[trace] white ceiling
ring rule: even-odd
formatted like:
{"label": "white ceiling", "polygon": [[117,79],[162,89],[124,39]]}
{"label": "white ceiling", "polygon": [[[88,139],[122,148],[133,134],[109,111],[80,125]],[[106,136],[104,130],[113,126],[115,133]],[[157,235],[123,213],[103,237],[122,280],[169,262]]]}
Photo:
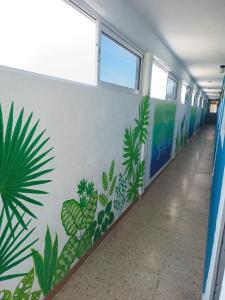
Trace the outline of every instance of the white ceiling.
{"label": "white ceiling", "polygon": [[210,98],[218,97],[222,86],[223,76],[219,72],[219,66],[225,63],[225,0],[128,0],[151,26],[160,36],[180,60],[182,60],[189,72],[195,79],[198,84]]}

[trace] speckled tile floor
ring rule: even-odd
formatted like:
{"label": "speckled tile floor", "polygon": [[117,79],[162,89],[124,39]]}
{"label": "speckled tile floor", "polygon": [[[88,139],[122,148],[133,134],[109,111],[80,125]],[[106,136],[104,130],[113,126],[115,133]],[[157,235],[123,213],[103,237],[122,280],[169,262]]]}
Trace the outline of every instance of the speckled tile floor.
{"label": "speckled tile floor", "polygon": [[207,219],[211,179],[211,171],[214,137],[214,128],[206,127],[181,151],[177,157],[155,181],[148,189],[144,196],[121,221],[78,270],[54,298],[54,300],[179,300],[200,300],[205,245],[207,230]]}

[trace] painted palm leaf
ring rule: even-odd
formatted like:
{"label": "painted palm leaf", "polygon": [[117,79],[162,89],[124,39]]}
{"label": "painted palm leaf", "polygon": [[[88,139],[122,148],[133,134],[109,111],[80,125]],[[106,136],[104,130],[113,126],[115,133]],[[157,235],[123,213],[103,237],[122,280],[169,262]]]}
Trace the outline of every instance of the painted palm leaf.
{"label": "painted palm leaf", "polygon": [[[25,228],[21,227],[19,222],[15,218],[14,213],[10,214],[10,222],[6,222],[5,217],[4,209],[2,209],[0,217],[0,233],[1,231],[0,240],[0,281],[6,280],[17,277],[25,275],[25,273],[12,273],[9,275],[4,275],[10,270],[14,268],[22,262],[32,256],[32,254],[29,249],[36,243],[38,239],[29,241],[30,237],[35,229],[35,228],[28,231],[25,230]],[[31,223],[31,219],[24,224],[27,226]],[[13,224],[13,229],[10,228],[10,223]],[[24,213],[22,216],[24,220]]]}
{"label": "painted palm leaf", "polygon": [[9,224],[12,230],[10,214],[12,211],[20,224],[26,229],[28,227],[23,220],[22,214],[26,213],[35,218],[37,218],[29,207],[32,205],[44,205],[35,199],[37,195],[46,194],[48,193],[41,189],[36,187],[47,183],[51,180],[41,180],[40,177],[52,171],[52,169],[45,168],[48,162],[54,158],[52,157],[47,157],[52,148],[44,150],[49,139],[50,138],[43,138],[45,130],[38,134],[37,131],[39,121],[32,125],[32,121],[33,113],[30,114],[28,118],[24,121],[24,109],[22,109],[16,121],[14,123],[14,106],[12,102],[6,126],[4,127],[3,117],[1,105],[0,106],[0,196]]}

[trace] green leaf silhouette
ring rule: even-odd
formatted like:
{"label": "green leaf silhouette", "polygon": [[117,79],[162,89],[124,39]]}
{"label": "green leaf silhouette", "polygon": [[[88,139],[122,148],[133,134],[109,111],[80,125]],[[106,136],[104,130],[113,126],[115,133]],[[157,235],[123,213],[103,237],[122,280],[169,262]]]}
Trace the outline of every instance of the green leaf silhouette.
{"label": "green leaf silhouette", "polygon": [[116,184],[117,177],[115,176],[113,179],[109,193],[110,196],[113,194]]}
{"label": "green leaf silhouette", "polygon": [[39,284],[42,291],[44,295],[47,295],[51,290],[53,286],[54,278],[56,270],[57,261],[58,255],[58,240],[57,233],[55,239],[53,245],[50,233],[49,228],[47,228],[45,239],[44,255],[42,258],[42,255],[36,250],[32,249],[34,265],[35,265],[35,269]]}
{"label": "green leaf silhouette", "polygon": [[11,230],[12,228],[10,212],[13,212],[19,223],[26,229],[26,225],[23,219],[22,214],[25,212],[32,217],[36,217],[30,207],[31,204],[38,205],[43,205],[41,202],[36,200],[34,195],[48,194],[47,192],[41,189],[35,189],[34,187],[48,183],[51,180],[41,180],[40,177],[52,171],[54,169],[41,169],[54,157],[47,158],[52,149],[52,148],[43,151],[49,140],[49,138],[43,139],[44,131],[35,137],[38,127],[39,121],[32,125],[31,125],[33,114],[32,112],[24,123],[24,109],[22,109],[14,125],[14,105],[12,102],[5,129],[4,126],[2,108],[0,104],[0,200],[2,202]]}
{"label": "green leaf silhouette", "polygon": [[32,269],[21,281],[18,285],[14,292],[13,296],[13,300],[15,300],[28,299],[30,294],[31,289],[33,285],[34,277],[34,269]]}
{"label": "green leaf silhouette", "polygon": [[99,200],[102,206],[104,206],[108,203],[108,199],[105,194],[100,194],[99,196]]}
{"label": "green leaf silhouette", "polygon": [[129,182],[129,186],[130,186],[128,190],[128,199],[132,200],[131,201],[136,199],[138,196],[138,189],[142,187],[143,187],[143,178],[145,170],[145,161],[143,160],[137,167],[136,172],[134,178],[134,180]]}
{"label": "green leaf silhouette", "polygon": [[80,229],[88,229],[92,223],[94,218],[97,206],[98,195],[95,191],[89,200],[89,201],[87,205],[83,210],[83,219],[82,223],[80,227]]}
{"label": "green leaf silhouette", "polygon": [[139,118],[137,119],[135,119],[136,126],[134,130],[135,134],[138,138],[139,139],[139,143],[144,144],[145,144],[147,138],[147,134],[148,132],[147,127],[149,124],[148,117],[149,119],[149,97],[147,96],[146,95],[141,103],[140,102],[139,109]]}
{"label": "green leaf silhouette", "polygon": [[0,299],[3,300],[12,300],[12,296],[11,291],[7,290],[4,290],[0,291]]}
{"label": "green leaf silhouette", "polygon": [[112,181],[114,173],[115,165],[115,161],[113,160],[110,167],[109,174],[109,181]]}
{"label": "green leaf silhouette", "polygon": [[77,257],[79,258],[83,256],[92,245],[92,241],[91,236],[90,236],[88,231],[86,231],[86,232],[82,238],[79,242],[79,245],[77,251]]}
{"label": "green leaf silhouette", "polygon": [[140,154],[140,146],[134,133],[134,132],[131,128],[129,129],[125,129],[124,144],[124,149],[123,147],[124,152],[123,156],[125,160],[124,160],[123,164],[126,168],[125,170],[125,174],[127,174],[129,178],[130,177],[133,175],[135,167],[135,164],[137,164],[139,160]]}
{"label": "green leaf silhouette", "polygon": [[[23,273],[17,273],[19,274],[12,273],[9,275],[3,276],[4,273],[12,269],[28,258],[32,255],[29,250],[37,241],[38,239],[32,240],[34,241],[29,242],[29,239],[33,232],[34,232],[35,228],[33,228],[28,231],[25,230],[24,227],[21,228],[19,221],[15,219],[14,213],[10,213],[10,220],[13,225],[10,229],[10,223],[6,221],[9,220],[5,216],[3,207],[0,217],[0,230],[1,234],[0,237],[0,281],[7,280],[11,278],[19,277],[26,275]],[[31,219],[24,223],[28,229]],[[24,219],[24,214],[22,216]]]}
{"label": "green leaf silhouette", "polygon": [[107,191],[108,187],[108,180],[107,176],[105,172],[103,172],[102,175],[102,184],[104,191]]}
{"label": "green leaf silhouette", "polygon": [[77,250],[79,245],[79,241],[78,240],[75,236],[71,236],[67,242],[64,246],[62,251],[57,261],[57,263],[54,280],[54,285],[60,281],[70,269],[72,267],[71,266],[77,257]]}

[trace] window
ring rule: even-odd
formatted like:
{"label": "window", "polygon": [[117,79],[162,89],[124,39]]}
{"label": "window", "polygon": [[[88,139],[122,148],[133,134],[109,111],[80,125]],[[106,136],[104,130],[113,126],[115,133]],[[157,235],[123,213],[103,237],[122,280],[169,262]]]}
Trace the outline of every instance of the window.
{"label": "window", "polygon": [[19,1],[14,0],[10,1],[0,1],[0,34],[1,38],[0,57],[0,65],[21,69],[47,75],[76,81],[91,84],[95,84],[96,80],[96,22],[62,0],[21,0]]}
{"label": "window", "polygon": [[173,78],[169,77],[168,78],[167,83],[166,96],[166,100],[171,101],[175,101],[177,97],[177,85],[178,87],[177,80],[176,82]]}
{"label": "window", "polygon": [[157,63],[154,62],[153,65],[152,70],[151,89],[151,97],[165,100],[166,99],[167,87],[167,82],[168,72],[162,67]]}
{"label": "window", "polygon": [[218,103],[217,101],[211,101],[210,106],[210,110],[209,108],[210,113],[217,113]]}
{"label": "window", "polygon": [[191,106],[194,106],[195,102],[196,93],[194,90],[192,94]]}
{"label": "window", "polygon": [[201,106],[203,109],[204,105],[204,98],[202,98]]}
{"label": "window", "polygon": [[140,86],[141,57],[132,51],[128,45],[124,41],[119,38],[115,39],[104,32],[102,32],[100,45],[101,43],[100,60],[100,81],[117,85],[135,90],[139,90]]}
{"label": "window", "polygon": [[197,98],[197,107],[201,106],[200,105],[200,98],[201,100],[200,94]]}
{"label": "window", "polygon": [[186,88],[185,103],[186,104],[190,103],[191,95],[192,90],[191,89],[188,85]]}
{"label": "window", "polygon": [[186,96],[187,86],[184,84],[182,84],[181,93],[181,103],[184,104],[185,104],[185,100]]}
{"label": "window", "polygon": [[194,106],[197,106],[198,102],[199,95],[197,94],[195,94],[194,99]]}

